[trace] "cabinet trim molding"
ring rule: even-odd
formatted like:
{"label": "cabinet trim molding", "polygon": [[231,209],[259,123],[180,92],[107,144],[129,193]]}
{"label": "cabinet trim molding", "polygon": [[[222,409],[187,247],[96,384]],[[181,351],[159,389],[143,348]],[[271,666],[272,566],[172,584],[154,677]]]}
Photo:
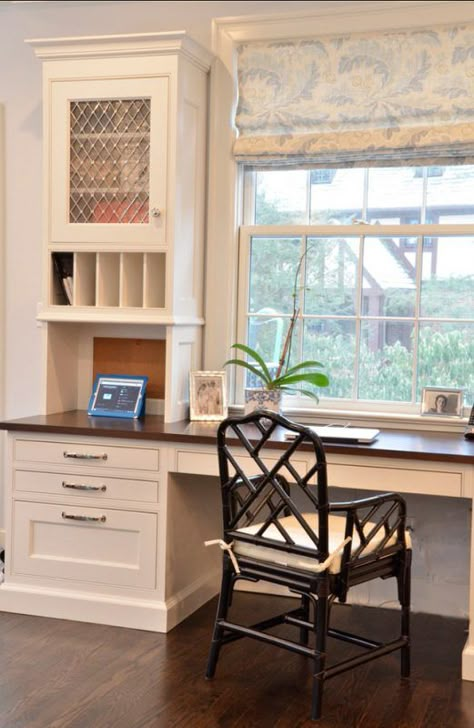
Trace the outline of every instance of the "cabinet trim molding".
{"label": "cabinet trim molding", "polygon": [[210,68],[213,55],[200,46],[188,36],[185,31],[146,33],[95,36],[46,38],[25,39],[26,43],[32,46],[37,57],[44,60],[94,59],[105,57],[119,56],[129,51],[138,56],[166,55],[172,53],[180,53],[192,63],[202,70],[207,72]]}

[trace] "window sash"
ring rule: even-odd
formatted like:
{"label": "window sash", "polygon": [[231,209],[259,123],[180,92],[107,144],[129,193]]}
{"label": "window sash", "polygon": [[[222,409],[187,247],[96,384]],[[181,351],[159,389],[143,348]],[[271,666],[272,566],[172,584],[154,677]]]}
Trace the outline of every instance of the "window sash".
{"label": "window sash", "polygon": [[[474,235],[474,225],[462,224],[373,225],[369,224],[337,225],[247,225],[240,226],[239,237],[239,246],[238,307],[236,341],[243,343],[247,342],[248,322],[250,317],[255,317],[255,313],[249,311],[250,277],[250,257],[251,241],[253,237],[302,238],[302,246],[308,237],[314,238],[355,236],[361,239],[372,236],[388,236],[417,238],[417,267],[415,312],[413,316],[363,315],[360,309],[363,259],[362,252],[359,258],[359,266],[356,283],[358,304],[354,315],[347,316],[328,314],[302,314],[302,320],[356,320],[356,377],[354,385],[354,393],[358,390],[359,349],[361,324],[366,321],[402,321],[413,322],[415,332],[411,381],[412,402],[390,402],[386,401],[333,398],[325,397],[323,389],[318,395],[320,399],[320,406],[334,410],[355,411],[372,411],[405,414],[419,414],[420,405],[416,398],[417,380],[418,333],[420,325],[431,322],[452,323],[474,323],[474,318],[432,317],[420,315],[419,298],[421,294],[421,282],[422,268],[420,258],[422,251],[422,242],[424,237],[458,237]],[[235,367],[234,392],[234,402],[242,405],[245,382],[245,372],[239,367]],[[293,407],[304,410],[314,409],[314,402],[306,397],[293,396],[287,400]],[[290,319],[291,313],[281,314],[282,318]]]}

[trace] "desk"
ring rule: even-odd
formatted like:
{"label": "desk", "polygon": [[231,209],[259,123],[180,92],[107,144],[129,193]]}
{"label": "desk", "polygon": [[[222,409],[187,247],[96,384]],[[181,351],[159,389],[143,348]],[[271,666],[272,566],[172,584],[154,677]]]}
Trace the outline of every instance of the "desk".
{"label": "desk", "polygon": [[[0,610],[162,631],[167,631],[217,593],[220,573],[220,552],[202,547],[205,539],[220,535],[220,498],[217,484],[216,423],[188,422],[165,424],[160,417],[148,416],[142,421],[94,418],[79,410],[0,423],[0,429],[7,431],[5,497],[7,565],[4,584],[0,586]],[[339,487],[466,498],[474,498],[474,445],[457,434],[430,432],[411,433],[388,430],[370,445],[327,443],[329,484]],[[470,633],[463,655],[463,678],[474,681],[474,542],[470,562]],[[275,456],[284,445],[277,437],[274,442]],[[302,452],[301,468],[308,467]]]}

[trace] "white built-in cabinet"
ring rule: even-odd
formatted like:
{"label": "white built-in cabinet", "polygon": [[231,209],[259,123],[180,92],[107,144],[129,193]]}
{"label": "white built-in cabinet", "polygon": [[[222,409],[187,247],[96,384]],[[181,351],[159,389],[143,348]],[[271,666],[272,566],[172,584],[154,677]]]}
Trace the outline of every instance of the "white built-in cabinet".
{"label": "white built-in cabinet", "polygon": [[182,32],[61,39],[39,39],[28,41],[43,64],[44,132],[44,240],[43,296],[38,315],[45,327],[45,412],[86,408],[92,380],[92,340],[108,326],[108,336],[166,339],[166,377],[163,409],[166,421],[182,419],[187,415],[189,370],[200,368],[203,315],[203,279],[208,75],[211,55]]}
{"label": "white built-in cabinet", "polygon": [[217,592],[220,567],[219,550],[204,548],[203,540],[220,532],[219,490],[214,481],[194,477],[192,481],[176,480],[170,470],[176,467],[174,449],[162,442],[108,437],[75,436],[61,433],[20,432],[8,434],[6,452],[6,564],[5,581],[0,588],[0,610],[166,632],[207,601]]}

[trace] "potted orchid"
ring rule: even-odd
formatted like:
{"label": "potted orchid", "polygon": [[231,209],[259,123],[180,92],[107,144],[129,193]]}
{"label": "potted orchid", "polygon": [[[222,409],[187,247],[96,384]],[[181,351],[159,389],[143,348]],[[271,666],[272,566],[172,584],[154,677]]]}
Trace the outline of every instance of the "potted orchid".
{"label": "potted orchid", "polygon": [[253,374],[261,384],[261,388],[246,390],[246,411],[249,412],[257,408],[265,408],[278,411],[280,408],[282,393],[299,393],[319,401],[318,395],[311,387],[323,388],[329,386],[329,377],[320,370],[325,366],[320,362],[313,360],[307,360],[290,365],[291,359],[291,352],[296,323],[300,315],[298,296],[299,289],[298,282],[303,261],[308,251],[308,247],[300,258],[296,272],[292,295],[293,301],[292,313],[275,372],[271,372],[269,367],[257,350],[243,344],[235,343],[230,347],[245,354],[247,358],[232,358],[226,361],[223,366],[236,365],[242,367]]}

